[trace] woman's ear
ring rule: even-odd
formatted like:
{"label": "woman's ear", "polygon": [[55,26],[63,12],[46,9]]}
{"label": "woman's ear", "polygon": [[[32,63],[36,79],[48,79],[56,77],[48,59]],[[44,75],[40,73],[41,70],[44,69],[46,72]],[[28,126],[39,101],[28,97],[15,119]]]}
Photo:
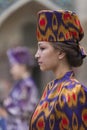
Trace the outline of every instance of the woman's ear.
{"label": "woman's ear", "polygon": [[58,56],[60,60],[64,58],[66,55],[66,53],[62,51],[59,51],[58,54]]}

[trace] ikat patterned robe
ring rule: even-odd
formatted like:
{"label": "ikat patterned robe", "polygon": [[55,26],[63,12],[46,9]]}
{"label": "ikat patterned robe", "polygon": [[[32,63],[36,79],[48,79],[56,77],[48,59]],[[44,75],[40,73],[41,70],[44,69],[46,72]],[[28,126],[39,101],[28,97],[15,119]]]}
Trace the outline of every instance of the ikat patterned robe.
{"label": "ikat patterned robe", "polygon": [[73,73],[72,71],[68,72],[61,78],[59,79],[56,79],[47,84],[47,85],[44,91],[40,101],[37,106],[32,116],[30,123],[30,130],[87,130],[87,88],[79,82],[74,78]]}
{"label": "ikat patterned robe", "polygon": [[29,130],[28,121],[29,116],[30,116],[34,109],[38,101],[38,93],[37,88],[32,78],[28,77],[28,78],[20,80],[21,81],[16,82],[16,83],[13,87],[9,95],[5,100],[4,102],[4,106],[9,115],[8,114],[7,123],[7,130]]}

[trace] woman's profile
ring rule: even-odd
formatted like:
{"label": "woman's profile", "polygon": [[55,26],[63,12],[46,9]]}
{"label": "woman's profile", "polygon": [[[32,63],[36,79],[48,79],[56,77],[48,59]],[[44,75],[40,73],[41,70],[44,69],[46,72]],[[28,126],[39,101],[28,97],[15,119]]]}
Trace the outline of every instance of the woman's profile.
{"label": "woman's profile", "polygon": [[77,67],[82,65],[83,64],[83,60],[86,56],[86,52],[85,54],[83,47],[82,49],[79,42],[83,39],[84,33],[79,19],[76,13],[75,13],[71,11],[65,11],[63,10],[59,11],[45,10],[41,10],[43,11],[38,12],[37,23],[37,31],[38,49],[35,56],[42,71],[46,71],[50,70],[54,72],[55,78],[47,84],[45,88],[39,103],[38,104],[31,119],[30,124],[30,130],[87,130],[87,88],[78,81],[75,77],[72,67]]}

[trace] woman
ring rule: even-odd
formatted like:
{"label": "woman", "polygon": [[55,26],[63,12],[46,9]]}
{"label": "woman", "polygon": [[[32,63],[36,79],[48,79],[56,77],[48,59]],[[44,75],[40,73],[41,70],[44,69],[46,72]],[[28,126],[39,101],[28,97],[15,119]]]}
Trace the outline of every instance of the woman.
{"label": "woman", "polygon": [[84,51],[82,47],[81,49],[79,42],[83,37],[84,33],[77,15],[73,12],[69,11],[62,11],[64,10],[59,11],[43,10],[38,13],[37,28],[37,32],[38,48],[37,52],[35,56],[36,57],[41,70],[44,71],[48,70],[52,70],[55,76],[55,79],[47,84],[39,103],[36,108],[32,116],[30,124],[30,130],[87,130],[87,88],[80,83],[76,78],[75,80],[74,73],[72,67],[77,67],[83,64],[83,58],[87,57]]}
{"label": "woman", "polygon": [[34,60],[31,54],[28,49],[29,48],[23,47],[18,47],[10,49],[7,52],[9,61],[11,66],[10,71],[10,72],[12,76],[15,81],[15,82],[8,96],[4,101],[3,104],[3,108],[5,109],[0,109],[0,115],[6,118],[7,122],[7,130],[29,130],[28,125],[28,121],[38,101],[38,97],[37,88],[32,77],[31,71],[34,66]]}

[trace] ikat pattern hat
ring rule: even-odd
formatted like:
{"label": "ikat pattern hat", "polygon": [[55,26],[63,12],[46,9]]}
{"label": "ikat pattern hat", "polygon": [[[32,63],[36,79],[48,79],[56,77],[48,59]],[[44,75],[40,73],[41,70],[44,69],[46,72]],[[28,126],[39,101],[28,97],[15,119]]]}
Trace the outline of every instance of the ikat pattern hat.
{"label": "ikat pattern hat", "polygon": [[38,42],[42,41],[51,42],[59,42],[72,44],[74,43],[78,44],[80,48],[80,52],[82,56],[82,58],[85,58],[87,54],[86,53],[83,47],[81,47],[79,43],[82,39],[84,35],[84,32],[79,19],[75,12],[64,10],[53,11],[51,10],[41,10],[43,11],[39,11],[37,15],[37,40]]}
{"label": "ikat pattern hat", "polygon": [[57,41],[62,42],[78,42],[83,38],[84,34],[83,30],[78,17],[75,12],[61,10],[57,11],[45,10],[43,10],[38,12],[37,25],[37,39],[38,41],[42,41],[57,42]]}
{"label": "ikat pattern hat", "polygon": [[7,51],[7,54],[10,64],[16,64],[14,63],[25,64],[30,66],[34,66],[34,59],[29,50],[27,47],[15,47],[17,48],[12,48]]}

